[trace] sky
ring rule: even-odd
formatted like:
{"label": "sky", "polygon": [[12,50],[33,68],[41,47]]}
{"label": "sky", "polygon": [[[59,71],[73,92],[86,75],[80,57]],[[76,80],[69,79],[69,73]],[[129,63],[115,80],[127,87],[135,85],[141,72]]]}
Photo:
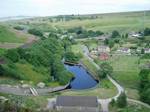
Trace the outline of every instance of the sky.
{"label": "sky", "polygon": [[146,10],[150,10],[150,0],[0,0],[0,17],[17,16],[52,16],[57,15],[82,14],[86,14],[105,13],[116,12],[133,11]]}

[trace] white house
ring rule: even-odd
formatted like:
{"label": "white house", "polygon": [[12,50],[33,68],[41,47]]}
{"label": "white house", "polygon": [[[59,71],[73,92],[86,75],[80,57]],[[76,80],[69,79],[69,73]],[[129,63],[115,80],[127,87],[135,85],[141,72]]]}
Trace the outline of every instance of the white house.
{"label": "white house", "polygon": [[98,48],[98,52],[102,53],[106,53],[110,52],[110,48],[107,46],[99,46]]}
{"label": "white house", "polygon": [[117,52],[126,54],[130,54],[131,53],[131,49],[127,48],[121,48],[117,50]]}
{"label": "white house", "polygon": [[144,53],[147,53],[145,54],[150,53],[150,48],[145,48],[144,51]]}

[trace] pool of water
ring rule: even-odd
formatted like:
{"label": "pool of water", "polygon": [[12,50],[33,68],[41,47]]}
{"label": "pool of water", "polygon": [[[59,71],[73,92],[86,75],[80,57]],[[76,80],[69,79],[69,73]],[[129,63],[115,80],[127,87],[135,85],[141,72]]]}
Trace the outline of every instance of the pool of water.
{"label": "pool of water", "polygon": [[96,86],[98,82],[99,81],[97,81],[93,78],[89,72],[86,72],[88,71],[81,66],[73,65],[75,66],[65,64],[66,69],[74,74],[74,78],[71,82],[70,85],[71,89],[78,89],[76,90],[88,89]]}

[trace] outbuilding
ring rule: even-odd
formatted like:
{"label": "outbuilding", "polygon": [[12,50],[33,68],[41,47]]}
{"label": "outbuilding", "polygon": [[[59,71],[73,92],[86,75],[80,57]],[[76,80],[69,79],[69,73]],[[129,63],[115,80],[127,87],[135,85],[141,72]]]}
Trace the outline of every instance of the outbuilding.
{"label": "outbuilding", "polygon": [[56,107],[57,111],[72,112],[99,112],[99,110],[98,101],[96,96],[58,96],[56,100]]}

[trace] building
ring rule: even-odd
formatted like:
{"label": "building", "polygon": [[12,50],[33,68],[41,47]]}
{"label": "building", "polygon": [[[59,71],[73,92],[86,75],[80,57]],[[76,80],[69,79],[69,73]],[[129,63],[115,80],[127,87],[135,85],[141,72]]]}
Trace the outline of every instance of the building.
{"label": "building", "polygon": [[72,112],[99,112],[99,109],[97,97],[93,96],[58,96],[56,100],[56,107],[57,111]]}
{"label": "building", "polygon": [[110,52],[110,48],[107,46],[99,46],[98,49],[99,54],[100,53],[105,52]]}
{"label": "building", "polygon": [[129,36],[136,38],[138,38],[142,37],[142,34],[140,33],[133,32],[129,33]]}
{"label": "building", "polygon": [[144,53],[147,53],[145,54],[150,53],[150,48],[145,48],[144,51]]}
{"label": "building", "polygon": [[131,49],[127,48],[121,48],[117,50],[118,53],[129,54],[131,53]]}
{"label": "building", "polygon": [[106,53],[100,53],[100,57],[99,55],[100,60],[108,60],[109,59],[109,55]]}

